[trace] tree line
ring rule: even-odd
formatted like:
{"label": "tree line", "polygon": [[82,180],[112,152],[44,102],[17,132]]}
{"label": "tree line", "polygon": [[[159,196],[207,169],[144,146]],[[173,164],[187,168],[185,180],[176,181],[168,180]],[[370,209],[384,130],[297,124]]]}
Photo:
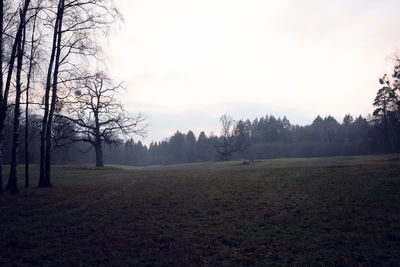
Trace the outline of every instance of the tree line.
{"label": "tree line", "polygon": [[251,160],[282,157],[317,157],[343,155],[354,155],[389,152],[395,152],[394,148],[387,150],[383,149],[381,140],[375,138],[375,129],[369,121],[361,116],[354,118],[350,115],[346,116],[341,124],[331,116],[323,118],[318,116],[311,125],[302,126],[292,125],[286,117],[282,118],[267,115],[253,120],[240,120],[234,123],[236,127],[231,127],[232,134],[227,136],[210,134],[208,135],[203,131],[196,137],[192,131],[185,133],[177,132],[169,138],[159,142],[152,142],[149,146],[143,145],[142,141],[135,142],[131,139],[125,142],[125,144],[114,148],[106,154],[111,155],[107,162],[114,164],[123,164],[139,166],[158,164],[165,164],[188,163],[219,160],[238,159],[244,159]]}
{"label": "tree line", "polygon": [[[338,122],[334,117],[328,116],[324,118],[317,116],[311,124],[303,126],[291,124],[287,117],[277,118],[272,115],[267,115],[250,121],[249,119],[236,121],[231,134],[227,136],[222,133],[218,135],[211,134],[207,135],[202,131],[197,138],[192,131],[185,133],[177,132],[169,138],[160,142],[153,142],[148,146],[143,145],[141,141],[135,142],[131,139],[126,141],[124,145],[114,148],[110,153],[109,163],[141,166],[157,164],[164,164],[187,163],[219,160],[238,159],[245,159],[250,160],[285,157],[315,157],[385,153],[400,152],[400,145],[397,131],[389,131],[389,143],[384,138],[383,119],[376,116],[366,118],[362,116],[354,117],[348,114],[344,117],[342,122]],[[396,129],[391,126],[391,130]]]}
{"label": "tree line", "polygon": [[373,102],[374,112],[366,117],[347,114],[340,122],[331,116],[323,117],[317,116],[310,125],[293,125],[285,116],[281,118],[269,115],[252,120],[248,119],[243,119],[236,121],[228,115],[221,116],[221,131],[218,135],[212,134],[207,135],[203,130],[197,138],[193,132],[182,133],[178,131],[172,136],[160,142],[153,142],[148,146],[130,139],[123,144],[109,151],[109,163],[141,166],[157,164],[164,164],[187,163],[218,160],[239,159],[251,160],[284,157],[315,157],[388,153],[395,153],[400,152],[400,59],[394,58],[393,73],[384,75],[379,80],[380,87]]}
{"label": "tree line", "polygon": [[[192,130],[185,133],[178,131],[170,137],[162,141],[152,142],[148,145],[129,139],[122,143],[104,146],[104,162],[111,164],[119,164],[137,166],[174,164],[181,163],[188,163],[234,159],[244,159],[251,160],[284,157],[317,157],[347,155],[356,155],[380,153],[390,153],[399,152],[400,144],[396,140],[398,133],[394,131],[389,132],[389,139],[391,143],[387,144],[384,137],[384,118],[376,116],[364,118],[363,116],[354,117],[348,113],[340,123],[332,115],[324,118],[317,116],[310,125],[293,125],[286,117],[280,118],[272,115],[268,115],[252,120],[247,119],[235,121],[227,115],[224,119],[232,121],[230,127],[222,131],[219,135],[206,134],[203,130],[197,137]],[[91,151],[92,146],[83,142],[78,142],[70,145],[58,147],[54,150],[55,162],[62,163],[91,163],[96,161],[96,154]],[[30,143],[31,149],[39,149],[39,128],[30,130],[37,133],[32,135]],[[225,141],[231,137],[231,143]],[[19,159],[23,162],[23,156]],[[223,146],[229,144],[227,148]]]}
{"label": "tree line", "polygon": [[[280,118],[269,114],[252,120],[248,119],[235,120],[228,115],[221,116],[221,132],[217,134],[206,134],[203,130],[197,137],[192,130],[185,133],[178,131],[170,137],[158,142],[151,142],[148,146],[131,138],[124,141],[120,138],[112,138],[102,143],[101,147],[104,152],[102,157],[106,163],[139,166],[198,162],[234,159],[244,159],[251,160],[282,157],[315,157],[370,154],[379,153],[392,153],[400,151],[400,126],[399,65],[397,59],[392,75],[385,75],[378,81],[381,86],[373,103],[374,113],[365,117],[347,114],[340,122],[331,116],[323,117],[317,116],[310,125],[298,125],[290,123],[286,116]],[[53,152],[55,163],[92,163],[98,161],[98,153],[95,148],[94,142],[88,142],[78,133],[87,131],[82,115],[81,125],[74,123],[84,109],[75,107],[75,111],[68,108],[70,115],[59,115],[53,131],[53,138],[55,145]],[[32,154],[38,153],[40,148],[40,116],[34,113],[29,115],[28,125],[23,124],[21,128],[28,128],[30,133],[28,143]],[[6,140],[4,150],[10,152],[12,141],[12,117],[6,119]],[[6,153],[5,162],[11,162],[10,153]],[[20,154],[19,161],[24,162],[23,154]],[[25,145],[21,144],[21,151],[25,151]],[[72,102],[79,102],[77,98]],[[32,163],[39,163],[37,159]],[[78,96],[83,93],[79,91]]]}
{"label": "tree line", "polygon": [[143,145],[141,141],[135,142],[131,139],[109,151],[108,163],[140,166],[158,164],[190,163],[206,161],[236,159],[244,159],[251,160],[284,157],[315,157],[370,154],[387,153],[400,153],[400,58],[394,58],[393,73],[383,75],[379,80],[380,87],[373,102],[373,113],[365,117],[348,114],[340,122],[331,116],[323,117],[317,116],[310,125],[293,125],[285,116],[281,118],[271,115],[267,115],[253,120],[243,119],[236,121],[228,115],[221,116],[221,132],[217,135],[212,133],[208,135],[203,131],[196,137],[193,131],[182,133],[178,131],[172,136],[160,142],[152,142],[149,146]]}

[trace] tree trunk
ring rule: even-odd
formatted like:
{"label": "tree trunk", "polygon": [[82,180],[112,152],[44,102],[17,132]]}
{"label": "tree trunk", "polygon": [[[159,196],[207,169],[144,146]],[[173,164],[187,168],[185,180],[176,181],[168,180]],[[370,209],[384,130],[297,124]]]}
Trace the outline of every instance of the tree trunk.
{"label": "tree trunk", "polygon": [[[17,159],[19,143],[19,135],[20,113],[21,115],[20,109],[21,87],[22,86],[21,81],[21,75],[23,64],[23,59],[25,44],[25,26],[24,31],[23,39],[19,42],[18,46],[17,63],[16,83],[15,102],[14,110],[13,127],[12,154],[11,159],[9,179],[7,185],[6,190],[10,190],[11,194],[15,194],[19,193],[17,182]],[[25,17],[21,12],[20,16],[21,22],[25,24]]]}
{"label": "tree trunk", "polygon": [[55,25],[53,37],[52,51],[51,52],[49,65],[47,75],[46,86],[44,100],[44,113],[42,121],[41,133],[40,144],[40,170],[39,183],[39,187],[46,187],[45,168],[45,162],[46,156],[45,158],[46,146],[46,129],[48,117],[49,109],[49,103],[51,84],[51,76],[53,69],[54,60],[55,56],[57,39],[58,21],[57,18]]}
{"label": "tree trunk", "polygon": [[95,120],[95,143],[96,163],[96,167],[102,167],[104,166],[103,162],[102,143],[100,136],[100,128],[99,111],[99,107],[101,102],[100,99],[101,95],[99,94],[96,95],[96,100],[97,102],[93,111],[94,116]]}
{"label": "tree trunk", "polygon": [[64,0],[60,0],[58,7],[57,16],[54,27],[53,36],[52,47],[47,75],[46,84],[44,104],[44,113],[42,121],[41,135],[40,144],[40,170],[39,183],[39,187],[45,187],[49,186],[46,181],[48,180],[46,176],[46,159],[47,159],[46,155],[47,147],[46,149],[47,132],[47,128],[49,113],[49,101],[50,97],[51,83],[53,68],[57,47],[58,39],[57,41],[58,36],[58,32],[60,20],[61,5]]}
{"label": "tree trunk", "polygon": [[31,0],[25,0],[23,9],[20,9],[20,15],[21,19],[19,23],[17,31],[12,48],[8,66],[8,70],[6,82],[4,90],[4,93],[0,94],[1,101],[0,102],[0,161],[0,166],[1,166],[3,150],[4,140],[4,125],[8,107],[8,96],[11,84],[12,75],[14,67],[15,59],[17,53],[17,49],[19,48],[21,43],[23,30],[25,26],[25,22],[26,14]]}
{"label": "tree trunk", "polygon": [[383,108],[384,118],[383,122],[384,126],[384,140],[385,152],[388,152],[389,144],[389,138],[387,122],[387,99],[385,95],[384,98]]}
{"label": "tree trunk", "polygon": [[102,167],[104,166],[103,162],[102,143],[100,137],[100,125],[99,118],[98,109],[100,102],[100,96],[98,95],[96,96],[97,102],[97,103],[95,106],[96,108],[93,113],[94,113],[95,123],[95,143],[96,163],[96,167]]}
{"label": "tree trunk", "polygon": [[49,116],[46,128],[46,142],[45,165],[45,183],[47,187],[52,186],[50,181],[51,163],[51,134],[53,118],[54,118],[55,107],[57,100],[57,91],[58,75],[60,63],[61,49],[62,27],[64,8],[64,0],[60,0],[60,4],[58,14],[59,24],[58,22],[57,38],[57,42],[56,57],[54,65],[53,81],[52,88],[52,96],[50,106]]}
{"label": "tree trunk", "polygon": [[104,166],[103,159],[102,145],[100,141],[96,141],[95,147],[96,159],[96,167],[102,167]]}
{"label": "tree trunk", "polygon": [[[0,0],[0,70],[3,70],[3,37],[3,9],[4,11],[3,4],[4,0]],[[3,143],[3,139],[2,135],[3,131],[2,127],[0,125],[0,194],[4,193],[3,192],[3,184],[2,163],[2,159]],[[0,73],[0,107],[1,105],[3,93],[3,73]]]}
{"label": "tree trunk", "polygon": [[28,92],[29,87],[27,87],[26,90],[26,98],[25,117],[25,135],[24,139],[25,151],[25,187],[29,187],[29,141],[28,143],[29,128],[28,109],[29,109],[28,98],[29,94]]}
{"label": "tree trunk", "polygon": [[24,138],[25,152],[25,187],[29,187],[29,132],[29,94],[31,79],[33,68],[34,53],[35,49],[34,47],[35,45],[35,34],[37,17],[37,13],[36,12],[33,24],[31,39],[31,48],[29,62],[29,68],[27,76],[26,96],[25,117],[25,134]]}

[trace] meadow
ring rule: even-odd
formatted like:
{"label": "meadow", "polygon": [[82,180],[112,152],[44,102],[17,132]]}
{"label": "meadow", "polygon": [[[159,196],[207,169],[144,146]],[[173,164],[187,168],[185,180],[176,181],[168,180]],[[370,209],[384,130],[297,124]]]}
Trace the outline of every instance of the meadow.
{"label": "meadow", "polygon": [[[53,189],[36,189],[37,180],[33,179],[31,188],[23,188],[23,169],[19,170],[21,191],[19,195],[0,195],[0,266],[17,265],[74,266],[179,265],[212,265],[223,266],[242,265],[315,266],[324,265],[351,266],[400,265],[400,163],[398,155],[320,158],[278,159],[259,161],[246,166],[239,161],[144,167],[110,166],[101,169],[88,166],[53,166]],[[38,177],[38,166],[31,166],[32,179]]]}

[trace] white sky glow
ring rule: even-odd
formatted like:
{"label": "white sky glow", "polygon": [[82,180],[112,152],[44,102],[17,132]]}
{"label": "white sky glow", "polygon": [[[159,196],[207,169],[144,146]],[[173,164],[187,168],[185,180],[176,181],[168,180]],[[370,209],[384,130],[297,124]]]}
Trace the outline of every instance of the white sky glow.
{"label": "white sky glow", "polygon": [[278,1],[252,0],[116,0],[115,4],[122,12],[125,22],[111,34],[106,51],[110,56],[109,72],[114,79],[124,81],[127,91],[123,99],[129,111],[145,113],[151,125],[145,142],[162,140],[178,130],[185,132],[192,128],[197,136],[200,130],[218,132],[218,117],[226,112],[237,118],[253,118],[269,114],[280,116],[286,115],[293,124],[309,124],[318,114],[322,116],[333,115],[340,121],[346,113],[366,115],[372,111],[372,102],[378,88],[378,78],[391,69],[391,59],[400,43],[400,37],[398,33],[400,1],[390,0],[337,0],[333,1],[303,0],[284,0]]}

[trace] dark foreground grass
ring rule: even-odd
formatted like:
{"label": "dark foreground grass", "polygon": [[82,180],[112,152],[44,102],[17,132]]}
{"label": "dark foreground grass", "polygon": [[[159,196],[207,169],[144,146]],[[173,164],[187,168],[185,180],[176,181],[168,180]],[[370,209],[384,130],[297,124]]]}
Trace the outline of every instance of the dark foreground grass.
{"label": "dark foreground grass", "polygon": [[387,157],[360,157],[300,160],[302,159],[265,161],[241,167],[238,162],[198,164],[187,166],[121,169],[112,168],[54,167],[53,171],[55,188],[49,189],[22,189],[19,196],[0,195],[0,265],[34,265],[75,266],[112,265],[116,266],[137,265],[308,265],[367,265],[400,265],[400,165],[398,160]]}

